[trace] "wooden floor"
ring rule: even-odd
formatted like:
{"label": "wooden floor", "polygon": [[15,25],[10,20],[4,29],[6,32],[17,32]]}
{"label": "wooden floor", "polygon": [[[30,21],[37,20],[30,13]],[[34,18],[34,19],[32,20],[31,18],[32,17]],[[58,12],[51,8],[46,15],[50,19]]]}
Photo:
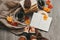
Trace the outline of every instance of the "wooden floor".
{"label": "wooden floor", "polygon": [[[53,17],[53,18],[50,28],[48,32],[41,31],[42,35],[50,40],[60,40],[60,0],[52,0],[52,2],[54,6],[53,10],[52,11],[49,15],[49,16]],[[14,35],[15,34],[13,34],[9,32],[4,30],[0,30],[0,40],[18,40],[19,37]],[[0,3],[1,5],[0,6],[0,10],[5,8],[7,7],[2,6],[4,5]],[[3,2],[7,0],[2,0]],[[6,8],[6,10],[7,10],[7,9]]]}

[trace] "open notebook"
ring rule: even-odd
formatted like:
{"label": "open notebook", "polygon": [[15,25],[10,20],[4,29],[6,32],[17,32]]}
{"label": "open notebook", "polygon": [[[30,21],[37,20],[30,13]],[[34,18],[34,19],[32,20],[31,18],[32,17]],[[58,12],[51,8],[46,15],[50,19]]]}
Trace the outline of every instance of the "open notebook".
{"label": "open notebook", "polygon": [[[46,31],[48,31],[52,20],[52,17],[48,17],[48,19],[47,20],[43,20],[43,15],[40,14],[42,13],[37,12],[39,13],[34,13],[31,21],[30,26],[32,26],[39,29]],[[47,14],[45,11],[44,12]]]}

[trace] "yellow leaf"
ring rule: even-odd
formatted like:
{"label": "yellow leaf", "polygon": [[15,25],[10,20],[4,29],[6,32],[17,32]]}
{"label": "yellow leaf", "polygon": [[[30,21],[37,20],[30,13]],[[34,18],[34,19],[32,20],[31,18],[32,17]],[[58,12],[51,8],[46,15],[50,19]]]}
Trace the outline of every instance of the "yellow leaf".
{"label": "yellow leaf", "polygon": [[14,19],[10,16],[7,16],[7,21],[12,22],[13,20]]}

